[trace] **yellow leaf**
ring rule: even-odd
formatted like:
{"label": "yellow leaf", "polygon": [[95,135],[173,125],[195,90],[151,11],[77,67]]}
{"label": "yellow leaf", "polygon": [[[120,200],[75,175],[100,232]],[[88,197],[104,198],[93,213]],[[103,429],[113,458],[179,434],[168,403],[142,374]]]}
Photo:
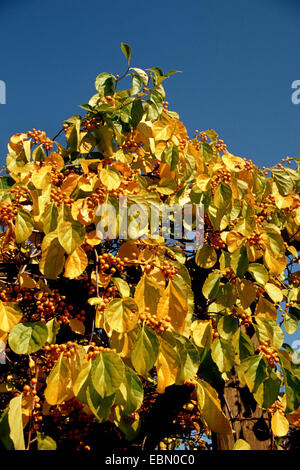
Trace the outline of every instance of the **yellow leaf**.
{"label": "yellow leaf", "polygon": [[79,320],[75,318],[76,319],[72,319],[69,321],[69,325],[71,329],[71,330],[77,334],[79,334],[84,335],[85,331],[85,327],[82,321]]}
{"label": "yellow leaf", "polygon": [[256,316],[260,316],[262,317],[269,318],[275,321],[277,320],[277,310],[275,306],[261,295],[258,302],[256,306],[255,313]]}
{"label": "yellow leaf", "polygon": [[242,245],[245,238],[244,236],[237,232],[233,231],[232,231],[227,234],[226,242],[228,247],[228,251],[232,253],[233,252],[239,249]]}
{"label": "yellow leaf", "polygon": [[145,275],[143,275],[136,287],[134,298],[138,306],[140,312],[144,312],[145,308],[149,308],[151,314],[155,314],[163,291],[163,289],[161,285],[155,282]]}
{"label": "yellow leaf", "polygon": [[172,281],[170,280],[168,285],[163,294],[158,304],[157,310],[157,314],[158,318],[167,317],[167,316],[171,318],[171,324],[175,330],[181,333],[184,331],[185,321],[186,316],[188,312],[188,308],[187,304],[185,300],[180,294],[177,290]]}
{"label": "yellow leaf", "polygon": [[31,176],[31,180],[36,189],[40,189],[42,190],[44,189],[51,184],[51,179],[52,181],[51,174],[51,169],[52,169],[51,165],[45,165],[45,163],[42,167],[37,169],[33,172]]}
{"label": "yellow leaf", "polygon": [[245,161],[241,158],[233,155],[228,152],[227,152],[223,155],[222,159],[228,169],[235,172],[239,172],[244,169],[245,165]]}
{"label": "yellow leaf", "polygon": [[92,246],[95,246],[101,243],[102,241],[101,239],[97,237],[96,230],[95,230],[86,234],[85,241],[88,244]]}
{"label": "yellow leaf", "polygon": [[198,405],[201,415],[207,424],[210,429],[215,432],[225,434],[231,434],[232,430],[230,422],[224,414],[221,407],[221,404],[216,391],[212,386],[203,380],[199,380],[197,383],[197,389],[196,387]]}
{"label": "yellow leaf", "polygon": [[238,439],[235,443],[232,449],[233,450],[251,450],[251,447],[246,441],[242,439]]}
{"label": "yellow leaf", "polygon": [[264,255],[264,262],[267,267],[272,275],[276,276],[280,275],[285,268],[287,263],[285,255],[277,255],[269,248],[267,246]]}
{"label": "yellow leaf", "polygon": [[74,174],[69,174],[64,180],[61,186],[61,190],[69,197],[76,187],[80,178],[80,175]]}
{"label": "yellow leaf", "polygon": [[58,171],[62,170],[64,167],[64,161],[63,157],[59,154],[55,152],[53,152],[46,158],[45,162],[46,164],[49,163],[53,165]]}
{"label": "yellow leaf", "polygon": [[256,298],[256,290],[251,281],[244,279],[237,283],[237,290],[240,301],[243,308],[248,308],[251,304]]}
{"label": "yellow leaf", "polygon": [[64,276],[70,278],[68,279],[73,279],[79,276],[83,273],[86,268],[88,264],[88,259],[86,254],[84,250],[80,247],[78,247],[69,255],[66,261],[65,265],[65,269]]}
{"label": "yellow leaf", "polygon": [[271,426],[274,436],[281,437],[286,436],[289,430],[289,423],[285,416],[277,410],[272,417],[271,422]]}
{"label": "yellow leaf", "polygon": [[296,428],[299,429],[300,427],[300,406],[295,412],[290,414],[286,415],[286,417],[290,424],[291,425]]}
{"label": "yellow leaf", "polygon": [[121,180],[121,179],[118,172],[113,170],[112,169],[108,167],[109,168],[103,168],[100,172],[100,178],[102,183],[107,187],[108,191],[114,190],[118,188],[120,186]]}
{"label": "yellow leaf", "polygon": [[19,274],[18,277],[20,285],[21,288],[34,289],[38,287],[37,283],[26,273],[22,273],[24,274]]}
{"label": "yellow leaf", "polygon": [[21,310],[18,305],[18,304],[11,302],[2,302],[0,299],[0,330],[5,333],[9,333],[14,326],[19,323],[23,315],[23,314]]}
{"label": "yellow leaf", "polygon": [[192,323],[191,328],[192,334],[192,338],[194,342],[198,347],[209,348],[210,348],[212,341],[212,329],[211,322],[208,320],[197,320]]}

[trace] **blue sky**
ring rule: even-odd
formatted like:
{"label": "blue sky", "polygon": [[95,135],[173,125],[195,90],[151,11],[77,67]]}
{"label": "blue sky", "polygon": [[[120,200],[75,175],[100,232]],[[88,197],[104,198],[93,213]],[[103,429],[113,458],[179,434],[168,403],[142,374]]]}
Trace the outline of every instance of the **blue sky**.
{"label": "blue sky", "polygon": [[153,0],[149,2],[113,0],[113,2],[72,0],[0,0],[0,80],[6,81],[6,105],[0,104],[0,163],[5,163],[7,141],[12,134],[35,128],[45,130],[51,138],[56,134],[64,120],[73,114],[81,112],[77,105],[86,103],[94,91],[94,78],[101,72],[123,73],[127,65],[120,49],[121,41],[129,43],[133,49],[132,66],[143,68],[159,66],[165,71],[176,69],[183,72],[173,76],[165,83],[169,108],[178,111],[191,136],[195,129],[204,130],[214,128],[224,140],[232,153],[252,159],[258,165],[272,166],[285,156],[300,156],[300,105],[291,104],[292,82],[300,78],[299,46],[300,42],[300,0],[294,0],[189,0],[179,2],[175,0]]}
{"label": "blue sky", "polygon": [[0,0],[0,42],[1,48],[0,79],[7,83],[7,105],[0,105],[0,154],[2,163],[6,155],[6,145],[11,134],[28,130],[34,127],[45,130],[52,138],[64,119],[80,111],[77,105],[85,103],[94,92],[94,80],[97,74],[103,71],[119,73],[125,69],[125,61],[120,50],[120,41],[129,43],[133,50],[132,66],[143,67],[159,66],[166,70],[177,69],[184,72],[171,77],[166,85],[169,108],[178,111],[191,136],[195,129],[215,128],[225,141],[232,153],[250,158],[258,165],[273,165],[285,156],[300,156],[300,106],[291,103],[291,83],[300,77],[299,45],[300,41],[300,2],[296,0],[221,0],[177,2],[173,0],[154,0],[146,2],[116,0],[112,2],[68,0],[26,0]]}

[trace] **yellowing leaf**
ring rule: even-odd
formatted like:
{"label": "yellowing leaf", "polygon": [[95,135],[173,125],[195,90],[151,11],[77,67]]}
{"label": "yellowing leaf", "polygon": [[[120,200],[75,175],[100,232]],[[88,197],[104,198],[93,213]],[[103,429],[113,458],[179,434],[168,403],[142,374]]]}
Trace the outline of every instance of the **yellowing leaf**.
{"label": "yellowing leaf", "polygon": [[200,248],[199,248],[196,254],[195,260],[196,264],[202,268],[208,269],[214,266],[217,261],[218,258],[216,252],[214,248],[208,245],[204,245]]}
{"label": "yellowing leaf", "polygon": [[188,312],[188,307],[186,301],[180,294],[171,280],[170,280],[168,285],[163,294],[158,304],[157,311],[157,315],[159,318],[166,317],[170,317],[173,328],[180,333],[184,332],[185,320],[186,316]]}
{"label": "yellowing leaf", "polygon": [[62,272],[65,260],[64,255],[64,250],[60,244],[57,237],[55,233],[52,232],[44,237],[41,247],[42,249],[42,253],[39,265],[40,270],[46,277],[50,279],[55,279]]}
{"label": "yellowing leaf", "polygon": [[38,285],[37,284],[27,273],[21,273],[23,274],[19,274],[18,279],[19,279],[20,287],[23,288],[32,289],[37,288]]}
{"label": "yellowing leaf", "polygon": [[270,248],[266,247],[264,254],[264,262],[268,268],[270,272],[271,275],[272,273],[275,277],[276,276],[280,275],[285,268],[287,263],[285,255],[276,255]]}
{"label": "yellowing leaf", "polygon": [[139,312],[144,312],[145,308],[149,308],[151,313],[155,314],[163,291],[162,287],[157,283],[155,283],[152,279],[145,275],[143,275],[136,287],[134,298],[139,308]]}
{"label": "yellowing leaf", "polygon": [[69,325],[72,331],[78,334],[84,335],[85,331],[85,327],[83,322],[75,318],[69,321]]}
{"label": "yellowing leaf", "polygon": [[238,439],[235,443],[232,449],[233,450],[251,450],[251,447],[246,441],[242,439]]}
{"label": "yellowing leaf", "polygon": [[232,430],[230,422],[223,413],[218,395],[216,391],[213,387],[203,380],[199,380],[197,383],[196,388],[198,405],[201,415],[207,424],[210,429],[215,432],[225,434],[231,434]]}
{"label": "yellowing leaf", "polygon": [[285,416],[277,410],[272,417],[271,422],[271,426],[273,434],[277,437],[281,437],[286,436],[289,430],[289,423]]}
{"label": "yellowing leaf", "polygon": [[124,333],[134,329],[138,321],[139,315],[138,307],[135,301],[132,298],[128,297],[127,298],[115,299],[111,301],[105,310],[104,314],[105,316],[105,322],[107,322],[110,328],[120,333]]}
{"label": "yellowing leaf", "polygon": [[86,268],[88,264],[88,259],[86,254],[84,250],[80,247],[78,247],[68,257],[65,263],[65,267],[64,276],[70,279],[73,279],[79,276],[83,273]]}
{"label": "yellowing leaf", "polygon": [[206,348],[210,348],[212,341],[212,329],[211,322],[208,320],[197,320],[192,323],[191,328],[192,334],[192,338],[195,344],[199,347]]}
{"label": "yellowing leaf", "polygon": [[61,171],[64,167],[64,160],[62,156],[59,153],[53,152],[49,154],[45,161],[46,164],[49,163],[53,166],[59,171]]}
{"label": "yellowing leaf", "polygon": [[255,315],[260,316],[267,318],[269,318],[275,321],[277,320],[277,310],[275,306],[261,295],[255,309]]}
{"label": "yellowing leaf", "polygon": [[280,288],[275,285],[271,283],[267,283],[265,286],[265,289],[269,296],[273,301],[273,302],[278,303],[282,302],[283,298],[283,294]]}
{"label": "yellowing leaf", "polygon": [[2,302],[0,299],[0,330],[6,333],[9,333],[14,326],[19,323],[23,315],[22,311],[19,307],[18,304],[11,302]]}
{"label": "yellowing leaf", "polygon": [[111,168],[107,167],[109,168],[103,168],[100,172],[100,178],[102,183],[107,187],[108,191],[110,191],[116,189],[120,186],[121,180],[119,173],[115,170]]}

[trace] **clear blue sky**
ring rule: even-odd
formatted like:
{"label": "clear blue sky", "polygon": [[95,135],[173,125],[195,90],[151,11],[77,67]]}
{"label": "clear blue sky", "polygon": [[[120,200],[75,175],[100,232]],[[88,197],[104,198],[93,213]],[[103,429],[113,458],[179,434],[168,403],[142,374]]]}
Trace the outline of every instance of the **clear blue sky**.
{"label": "clear blue sky", "polygon": [[45,130],[52,138],[64,119],[75,113],[81,112],[77,105],[85,103],[94,92],[94,80],[97,74],[103,71],[119,73],[125,69],[125,61],[120,50],[120,41],[129,43],[133,50],[132,66],[143,67],[159,66],[166,70],[177,69],[184,72],[171,77],[166,84],[170,109],[177,110],[192,136],[193,129],[215,128],[224,139],[232,153],[250,158],[259,165],[273,165],[285,156],[300,156],[300,106],[291,103],[291,82],[300,78],[300,0],[294,0],[199,0],[180,2],[174,0],[128,1],[37,0],[0,0],[0,43],[1,47],[0,78],[7,84],[7,105],[0,105],[0,153],[2,162],[6,155],[6,144],[11,134],[28,130],[34,127]]}
{"label": "clear blue sky", "polygon": [[149,2],[132,1],[34,0],[0,0],[0,79],[7,83],[7,105],[0,105],[0,156],[2,165],[5,161],[7,141],[13,133],[27,131],[33,127],[44,130],[51,138],[55,135],[64,120],[73,114],[81,112],[77,105],[86,103],[94,91],[94,78],[101,72],[122,73],[127,65],[119,47],[122,40],[133,48],[132,65],[142,68],[160,66],[165,71],[176,69],[184,72],[173,76],[165,83],[169,108],[178,111],[191,136],[195,129],[204,130],[213,127],[225,141],[232,153],[252,159],[258,165],[271,166],[287,155],[300,157],[300,106],[291,103],[291,83],[300,78],[300,0],[184,0],[153,0]]}

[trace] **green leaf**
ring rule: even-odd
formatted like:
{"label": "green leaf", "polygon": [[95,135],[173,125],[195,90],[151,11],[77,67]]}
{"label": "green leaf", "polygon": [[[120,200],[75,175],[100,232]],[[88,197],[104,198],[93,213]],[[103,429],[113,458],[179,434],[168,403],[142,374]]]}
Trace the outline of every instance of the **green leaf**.
{"label": "green leaf", "polygon": [[157,335],[151,329],[144,325],[141,330],[133,347],[131,354],[131,360],[134,367],[138,374],[144,377],[147,377],[150,369],[153,367],[157,359],[159,350],[159,341]]}
{"label": "green leaf", "polygon": [[44,323],[40,322],[28,322],[24,323],[20,323],[13,328],[9,334],[8,339],[10,347],[16,354],[30,354],[37,351],[42,348],[45,344],[47,340],[48,336],[48,331],[47,327]]}
{"label": "green leaf", "polygon": [[208,299],[212,299],[217,298],[218,293],[219,289],[220,279],[220,275],[217,273],[211,272],[208,276],[205,281],[203,285],[202,291],[204,296]]}
{"label": "green leaf", "polygon": [[47,343],[51,344],[55,344],[56,340],[56,336],[60,328],[60,325],[55,317],[46,323],[46,328],[47,326],[48,332]]}
{"label": "green leaf", "polygon": [[49,203],[51,204],[48,204],[41,218],[41,222],[43,223],[43,229],[45,234],[47,234],[55,230],[57,226],[58,215],[58,211],[56,205],[53,203]]}
{"label": "green leaf", "polygon": [[270,340],[271,344],[274,348],[278,349],[282,346],[284,339],[284,334],[281,328],[275,321],[268,318],[259,317],[255,318],[257,323],[256,328],[260,341]]}
{"label": "green leaf", "polygon": [[97,76],[97,77],[95,81],[95,87],[99,94],[103,96],[112,96],[115,92],[115,81],[114,77],[110,74],[106,73],[102,73]]}
{"label": "green leaf", "polygon": [[238,323],[238,319],[232,316],[233,315],[230,315],[226,316],[222,316],[218,322],[217,327],[218,332],[222,338],[226,340],[230,340],[237,330],[239,325]]}
{"label": "green leaf", "polygon": [[286,408],[285,413],[292,413],[297,410],[300,406],[300,381],[298,377],[291,371],[283,367],[282,366],[282,370],[284,377],[284,381],[286,396]]}
{"label": "green leaf", "polygon": [[28,239],[32,232],[34,227],[34,222],[32,218],[31,214],[23,209],[19,209],[16,217],[15,224],[15,233],[16,241],[17,243],[21,243]]}
{"label": "green leaf", "polygon": [[124,333],[130,331],[136,327],[139,317],[138,307],[135,301],[132,298],[128,297],[127,298],[115,299],[111,301],[105,310],[104,315],[105,322],[107,322],[110,328],[120,333]]}
{"label": "green leaf", "polygon": [[78,247],[84,242],[85,234],[85,228],[83,224],[78,221],[72,222],[64,222],[59,225],[58,230],[58,240],[61,245],[64,249],[69,255]]}
{"label": "green leaf", "polygon": [[128,64],[130,63],[131,55],[131,49],[130,45],[129,45],[125,43],[121,42],[121,49],[126,58],[128,62]]}
{"label": "green leaf", "polygon": [[125,405],[123,413],[129,415],[135,412],[141,406],[143,402],[144,394],[143,386],[141,381],[134,371],[129,367],[125,365],[125,380],[126,396]]}
{"label": "green leaf", "polygon": [[274,372],[271,372],[270,376],[265,379],[258,387],[255,393],[254,392],[254,397],[260,407],[266,409],[270,407],[277,399],[279,394],[281,381]]}
{"label": "green leaf", "polygon": [[131,124],[134,129],[135,129],[141,120],[143,116],[144,112],[143,105],[141,100],[136,100],[132,103],[131,112]]}
{"label": "green leaf", "polygon": [[242,278],[248,269],[249,263],[248,255],[247,254],[247,250],[245,246],[243,246],[238,250],[236,250],[232,253],[231,258],[231,265],[236,275],[240,278]]}
{"label": "green leaf", "polygon": [[57,446],[56,442],[49,436],[45,435],[45,434],[38,431],[37,430],[36,436],[37,434],[37,442],[38,450],[56,450]]}
{"label": "green leaf", "polygon": [[166,148],[162,154],[161,159],[162,162],[168,163],[169,166],[171,171],[174,171],[178,162],[179,158],[179,155],[177,146],[173,145],[171,145]]}
{"label": "green leaf", "polygon": [[16,397],[11,399],[8,406],[5,410],[1,417],[0,422],[0,438],[4,445],[7,450],[25,450],[25,446],[23,429],[22,414],[22,394],[20,394]]}
{"label": "green leaf", "polygon": [[0,190],[3,190],[8,189],[12,186],[13,186],[15,182],[13,178],[9,176],[1,176],[0,179]]}
{"label": "green leaf", "polygon": [[108,420],[111,412],[111,408],[114,402],[115,398],[115,394],[102,398],[95,388],[91,382],[88,386],[86,392],[87,404],[97,419],[100,423]]}
{"label": "green leaf", "polygon": [[102,398],[112,395],[119,387],[123,381],[124,377],[124,363],[116,353],[112,351],[104,351],[99,353],[95,360],[93,362],[91,369],[91,376],[93,385]]}
{"label": "green leaf", "polygon": [[260,385],[267,376],[267,365],[266,361],[264,357],[260,355],[256,355],[246,359],[240,364],[239,369],[239,374],[241,373],[250,391],[251,392],[255,393]]}
{"label": "green leaf", "polygon": [[299,321],[297,317],[290,312],[287,312],[284,317],[284,323],[285,329],[288,334],[293,334],[297,331],[298,327],[298,323]]}
{"label": "green leaf", "polygon": [[231,342],[222,338],[216,338],[213,342],[211,348],[212,358],[217,365],[221,373],[228,372],[233,368],[235,356],[233,346]]}
{"label": "green leaf", "polygon": [[274,180],[281,195],[286,195],[290,193],[293,189],[294,185],[294,181],[289,172],[288,169],[283,168],[281,169],[273,169],[272,171],[272,175]]}
{"label": "green leaf", "polygon": [[250,356],[254,355],[255,350],[254,345],[248,335],[245,333],[239,328],[234,335],[232,339],[232,343],[236,354],[235,363],[239,364],[245,359]]}
{"label": "green leaf", "polygon": [[221,182],[218,186],[215,192],[214,197],[214,204],[217,208],[221,209],[225,209],[229,204],[231,202],[232,196],[232,192],[231,187],[227,184],[223,182]]}
{"label": "green leaf", "polygon": [[249,264],[248,270],[253,277],[260,285],[265,286],[265,285],[268,281],[269,277],[267,269],[261,264],[257,263],[253,263]]}

